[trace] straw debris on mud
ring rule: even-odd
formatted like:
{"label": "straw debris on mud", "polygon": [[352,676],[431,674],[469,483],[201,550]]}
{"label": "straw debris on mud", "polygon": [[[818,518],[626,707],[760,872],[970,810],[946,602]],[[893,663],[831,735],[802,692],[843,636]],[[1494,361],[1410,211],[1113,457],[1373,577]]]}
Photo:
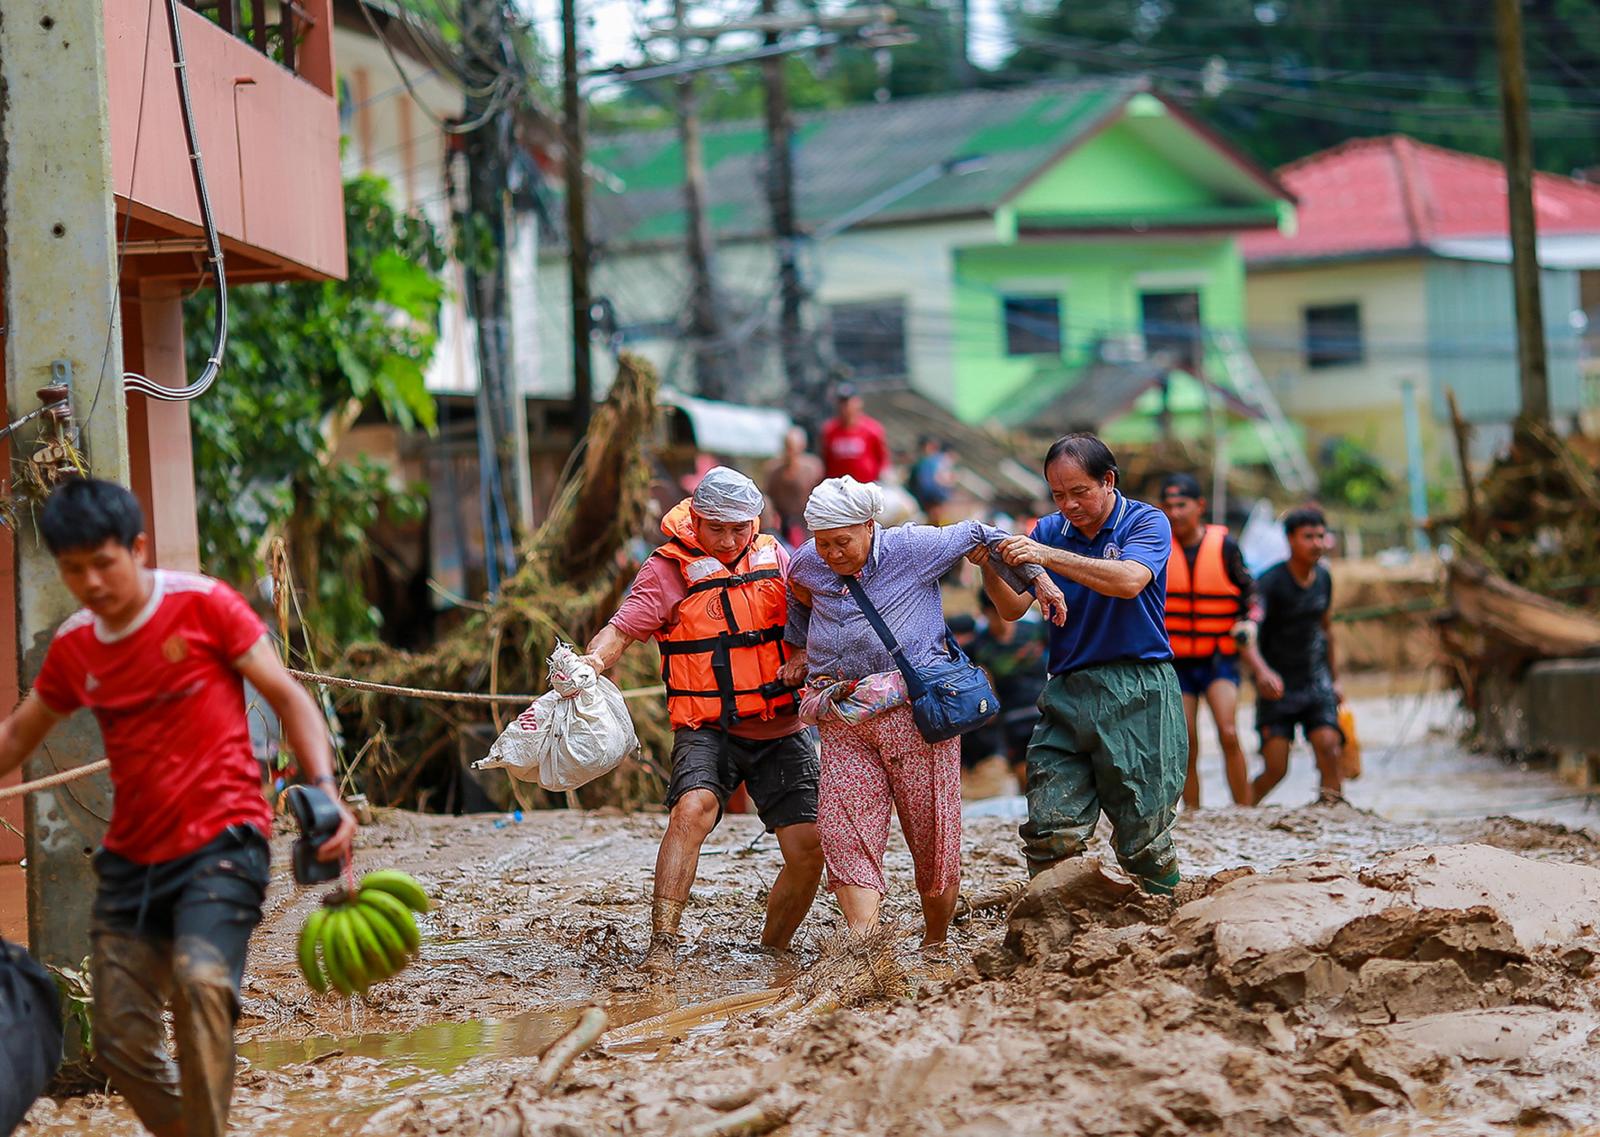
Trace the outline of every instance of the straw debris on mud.
{"label": "straw debris on mud", "polygon": [[[624,354],[606,401],[597,409],[572,476],[562,488],[545,521],[524,547],[520,564],[485,611],[470,618],[426,652],[412,654],[367,644],[349,651],[344,669],[366,680],[428,690],[537,692],[546,688],[545,661],[559,641],[583,646],[617,607],[636,567],[624,553],[627,543],[643,531],[649,506],[650,471],[646,451],[655,431],[657,376],[646,361]],[[461,801],[459,781],[470,758],[480,757],[505,720],[482,707],[368,694],[349,698],[345,709],[355,737],[380,740],[367,767],[355,772],[375,802],[451,812]],[[645,754],[640,762],[629,758],[614,775],[573,792],[572,797],[586,807],[659,801],[670,737],[661,699],[640,699],[629,704]],[[623,689],[659,684],[659,666],[651,649],[627,654],[610,675]],[[546,805],[559,796],[529,786],[530,805]]]}

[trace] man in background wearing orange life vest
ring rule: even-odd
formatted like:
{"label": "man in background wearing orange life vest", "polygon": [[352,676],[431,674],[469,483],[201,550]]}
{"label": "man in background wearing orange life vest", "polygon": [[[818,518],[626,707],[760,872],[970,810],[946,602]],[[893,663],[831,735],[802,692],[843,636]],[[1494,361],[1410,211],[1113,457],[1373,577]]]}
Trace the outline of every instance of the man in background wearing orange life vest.
{"label": "man in background wearing orange life vest", "polygon": [[1202,696],[1210,708],[1224,755],[1225,772],[1235,804],[1253,804],[1246,758],[1239,741],[1236,723],[1240,655],[1256,670],[1259,666],[1251,609],[1254,587],[1238,545],[1223,526],[1204,523],[1205,499],[1199,481],[1188,474],[1172,474],[1162,482],[1160,501],[1172,527],[1173,551],[1167,568],[1166,623],[1182,695],[1189,736],[1188,774],[1183,794],[1186,809],[1200,806],[1198,710]]}
{"label": "man in background wearing orange life vest", "polygon": [[785,862],[768,896],[762,945],[784,951],[813,902],[824,864],[816,828],[819,761],[815,744],[798,717],[783,632],[787,618],[787,553],[773,537],[757,532],[766,507],[763,495],[751,479],[724,466],[706,472],[690,498],[673,508],[661,522],[666,541],[646,560],[618,611],[587,645],[588,659],[599,671],[611,668],[631,643],[654,637],[659,643],[674,743],[666,804],[671,817],[655,863],[651,940],[643,967],[667,975],[675,969],[680,923],[696,874],[701,845],[719,821],[730,796],[743,781],[768,831],[775,832]]}

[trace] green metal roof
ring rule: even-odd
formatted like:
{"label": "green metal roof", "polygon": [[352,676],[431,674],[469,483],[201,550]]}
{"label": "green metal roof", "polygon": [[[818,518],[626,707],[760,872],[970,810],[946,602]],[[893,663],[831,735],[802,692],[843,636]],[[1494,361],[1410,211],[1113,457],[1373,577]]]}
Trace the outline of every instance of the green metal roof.
{"label": "green metal roof", "polygon": [[[796,115],[795,167],[800,224],[808,229],[839,217],[868,200],[942,162],[982,155],[983,166],[967,174],[941,177],[872,215],[871,224],[990,213],[1149,85],[1141,79],[1040,84],[1003,91],[972,91]],[[623,189],[597,185],[593,198],[599,237],[612,247],[681,239],[684,228],[682,193],[683,162],[675,129],[596,139],[589,160],[607,172]],[[709,220],[720,237],[755,236],[771,231],[764,190],[765,132],[760,121],[709,125],[704,132]]]}

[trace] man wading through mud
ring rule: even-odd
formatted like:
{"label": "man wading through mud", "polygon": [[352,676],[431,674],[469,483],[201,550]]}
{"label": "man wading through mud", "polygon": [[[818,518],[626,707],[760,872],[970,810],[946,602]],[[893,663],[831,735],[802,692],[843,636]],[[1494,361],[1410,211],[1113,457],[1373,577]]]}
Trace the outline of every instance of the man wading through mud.
{"label": "man wading through mud", "polygon": [[1319,510],[1309,507],[1291,511],[1283,520],[1290,547],[1290,559],[1265,571],[1258,584],[1262,616],[1260,634],[1263,665],[1256,670],[1258,692],[1257,723],[1265,769],[1254,782],[1255,801],[1259,803],[1285,775],[1297,726],[1313,747],[1320,776],[1319,804],[1342,803],[1342,750],[1345,739],[1337,718],[1341,700],[1333,654],[1330,617],[1332,589],[1331,574],[1322,562],[1327,546],[1326,520]]}
{"label": "man wading through mud", "polygon": [[[1027,750],[1029,819],[1020,830],[1031,875],[1085,851],[1103,809],[1113,826],[1113,846],[1119,862],[1147,891],[1170,893],[1180,878],[1171,832],[1186,770],[1187,731],[1164,618],[1167,562],[1171,549],[1171,527],[1159,509],[1127,498],[1116,488],[1118,472],[1111,450],[1095,435],[1075,434],[1059,439],[1047,453],[1043,470],[1059,513],[1041,519],[1030,537],[1009,537],[997,547],[1007,564],[1045,566],[1064,594],[1068,613],[1064,626],[1049,628],[1049,679],[1040,702],[1041,718]],[[1029,603],[985,564],[985,586],[1006,619],[1019,618]]]}
{"label": "man wading through mud", "polygon": [[1262,666],[1255,644],[1256,625],[1251,618],[1254,584],[1239,548],[1224,526],[1205,524],[1205,498],[1197,478],[1182,473],[1169,475],[1161,484],[1161,507],[1172,526],[1173,540],[1166,591],[1166,622],[1184,707],[1188,733],[1188,767],[1183,797],[1187,809],[1200,808],[1198,717],[1202,698],[1210,708],[1223,755],[1226,778],[1235,804],[1248,806],[1254,802],[1246,758],[1238,738],[1236,720],[1241,656],[1258,675]]}
{"label": "man wading through mud", "polygon": [[[235,1059],[233,1034],[249,937],[259,921],[269,874],[268,838],[273,819],[251,746],[242,685],[247,678],[272,706],[306,775],[337,801],[331,749],[321,711],[279,663],[261,622],[238,593],[207,576],[146,568],[148,542],[139,505],[126,488],[98,480],[71,480],[46,502],[38,525],[69,591],[84,607],[58,628],[30,694],[0,726],[0,777],[17,767],[63,717],[84,706],[99,719],[115,795],[109,828],[93,863],[100,881],[91,924],[94,1047],[97,1060],[147,1128],[160,1137],[222,1137],[227,1127]],[[348,855],[357,822],[340,803],[340,826],[317,852],[324,861]],[[177,1068],[167,1054],[163,1013],[170,1001],[178,1052]]]}
{"label": "man wading through mud", "polygon": [[666,541],[646,560],[619,610],[587,645],[588,659],[601,672],[612,667],[631,643],[654,637],[659,643],[674,741],[668,798],[669,822],[656,862],[650,946],[643,965],[648,970],[664,974],[674,970],[680,923],[696,874],[700,848],[717,823],[730,796],[743,781],[768,831],[775,832],[785,864],[769,892],[762,945],[785,950],[814,900],[824,866],[816,829],[818,772],[817,750],[798,715],[793,688],[781,677],[788,655],[782,640],[789,605],[784,578],[789,558],[775,538],[757,532],[766,504],[755,482],[734,470],[718,466],[704,475],[691,498],[672,509],[661,522]]}

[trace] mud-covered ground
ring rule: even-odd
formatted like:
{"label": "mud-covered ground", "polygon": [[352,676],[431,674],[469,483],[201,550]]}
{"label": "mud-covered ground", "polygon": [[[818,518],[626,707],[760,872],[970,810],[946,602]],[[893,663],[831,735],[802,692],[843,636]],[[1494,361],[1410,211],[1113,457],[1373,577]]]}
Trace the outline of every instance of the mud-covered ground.
{"label": "mud-covered ground", "polygon": [[[1582,803],[1549,777],[1459,752],[1441,703],[1405,697],[1368,704],[1368,774],[1350,792],[1356,806],[1310,807],[1304,753],[1276,808],[1205,810],[1179,818],[1186,881],[1174,902],[1132,894],[1115,872],[1088,862],[1042,877],[1010,914],[1001,906],[962,919],[947,957],[919,956],[909,856],[896,836],[890,858],[895,994],[837,1012],[756,1005],[824,970],[837,976],[838,914],[830,899],[819,899],[792,956],[774,957],[756,947],[765,892],[779,861],[754,817],[728,817],[704,850],[678,977],[652,986],[636,967],[646,940],[651,869],[665,817],[547,812],[521,820],[384,815],[362,837],[361,865],[409,870],[436,898],[421,962],[356,1005],[309,994],[294,965],[295,935],[318,894],[292,887],[283,855],[246,978],[233,1132],[244,1134],[710,1133],[718,1121],[761,1110],[796,1134],[1217,1133],[1242,1134],[1557,1132],[1599,1124],[1600,1008],[1600,844],[1577,826],[1488,815],[1514,811],[1583,822]],[[987,898],[1023,880],[1013,818],[973,817],[965,825],[965,892]],[[141,1132],[116,1096],[41,1101],[23,1134],[97,1137]],[[530,1088],[538,1057],[591,1004],[606,1008],[614,1028],[545,1095]],[[751,1009],[696,1015],[694,1006],[742,994]],[[1207,803],[1219,801],[1220,773],[1207,758]]]}

